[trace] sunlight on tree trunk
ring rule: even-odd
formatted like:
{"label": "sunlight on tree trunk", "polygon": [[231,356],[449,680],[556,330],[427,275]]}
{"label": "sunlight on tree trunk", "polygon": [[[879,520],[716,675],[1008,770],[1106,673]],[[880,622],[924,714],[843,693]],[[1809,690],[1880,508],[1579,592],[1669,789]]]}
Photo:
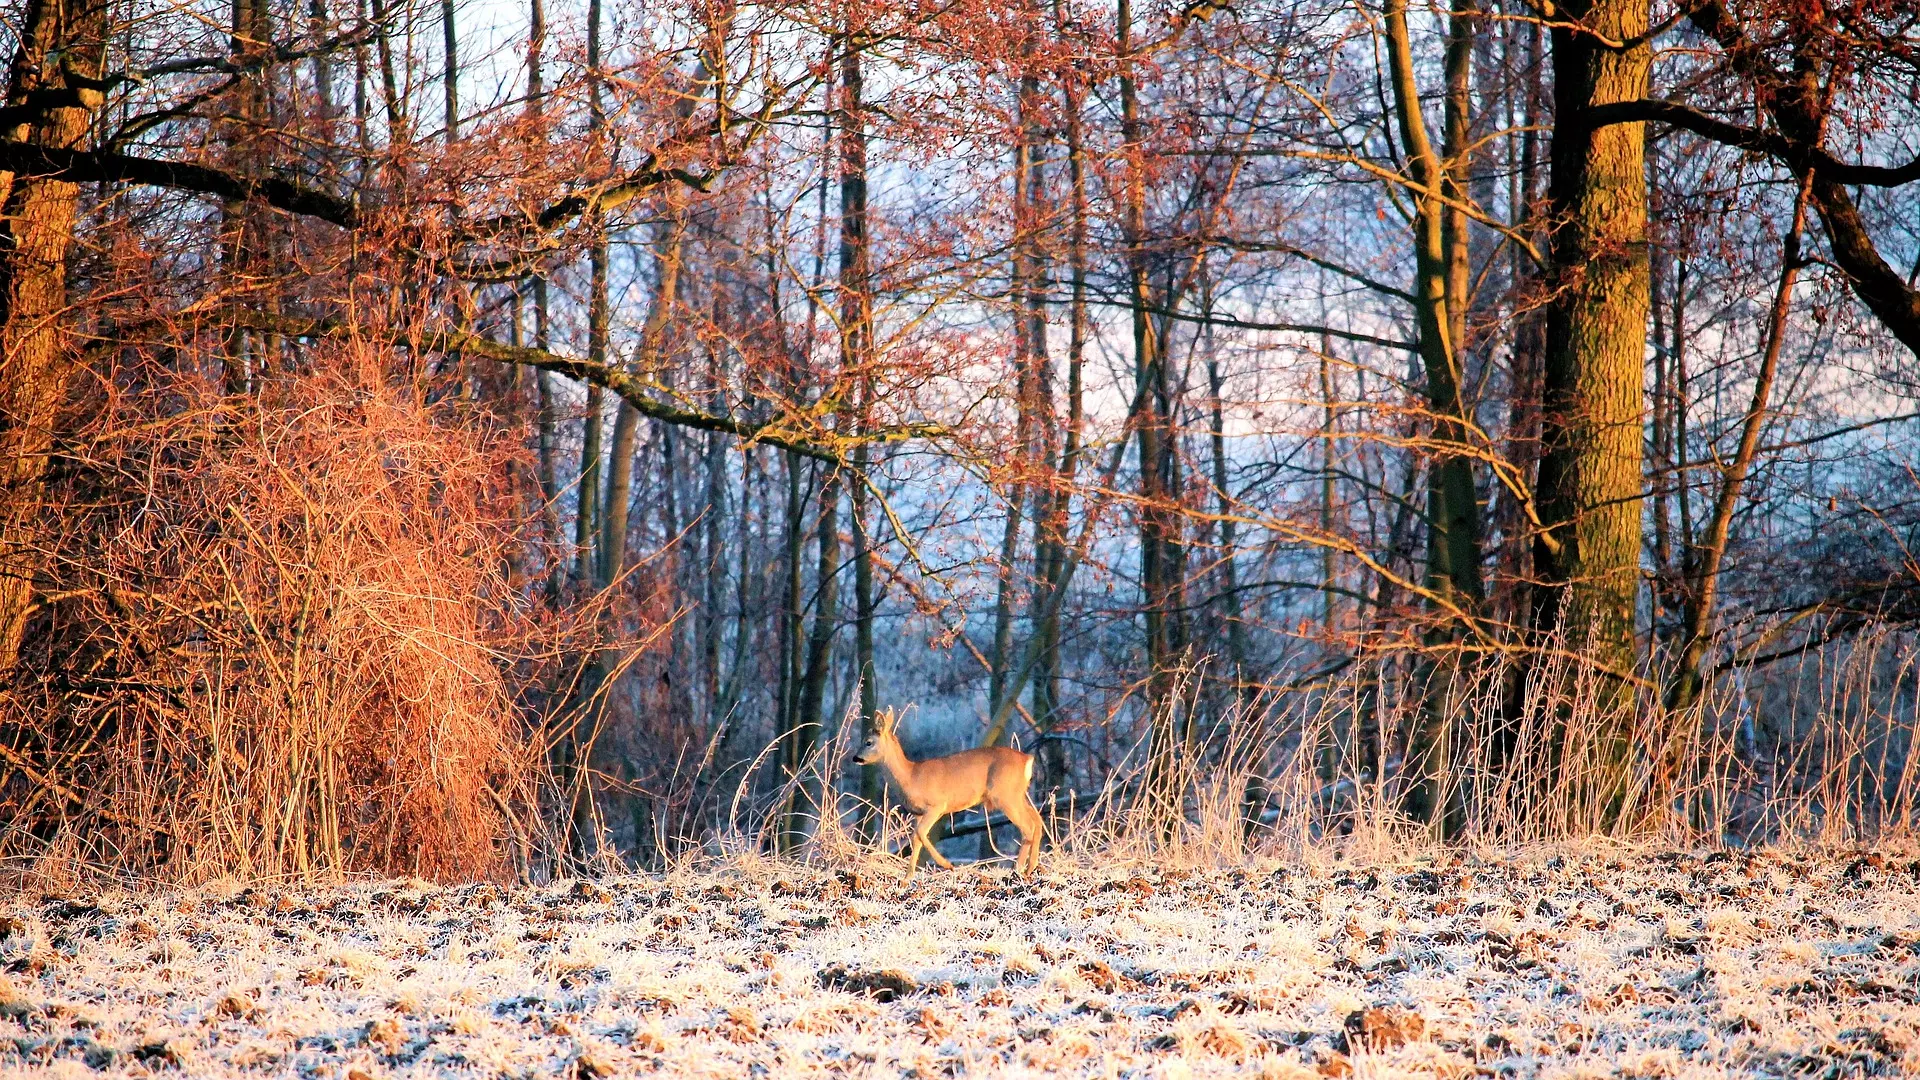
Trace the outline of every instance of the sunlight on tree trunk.
{"label": "sunlight on tree trunk", "polygon": [[1579,120],[1591,106],[1645,96],[1652,52],[1644,42],[1622,50],[1606,46],[1595,35],[1622,42],[1644,34],[1649,18],[1646,0],[1595,0],[1565,7],[1565,17],[1592,28],[1589,34],[1569,23],[1552,28],[1555,112],[1561,123],[1553,139],[1549,199],[1557,219],[1551,237],[1554,294],[1548,306],[1538,493],[1543,529],[1536,543],[1536,629],[1602,666],[1601,695],[1591,708],[1603,730],[1592,737],[1594,761],[1557,761],[1558,768],[1584,770],[1591,778],[1591,789],[1582,800],[1608,825],[1619,810],[1633,750],[1625,728],[1634,697],[1630,677],[1636,662],[1635,614],[1640,574],[1642,508],[1643,387],[1650,301],[1646,229],[1644,125],[1624,124],[1593,130]]}

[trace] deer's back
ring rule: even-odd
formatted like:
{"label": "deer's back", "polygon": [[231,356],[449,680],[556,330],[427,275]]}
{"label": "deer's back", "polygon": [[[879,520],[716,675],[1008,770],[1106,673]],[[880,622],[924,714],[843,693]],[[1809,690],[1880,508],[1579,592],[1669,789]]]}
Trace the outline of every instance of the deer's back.
{"label": "deer's back", "polygon": [[1024,790],[1032,755],[1009,747],[995,746],[967,749],[954,754],[921,762],[916,770],[924,785],[939,789],[926,794],[950,804],[965,801],[966,807],[978,803],[991,787],[1012,783]]}

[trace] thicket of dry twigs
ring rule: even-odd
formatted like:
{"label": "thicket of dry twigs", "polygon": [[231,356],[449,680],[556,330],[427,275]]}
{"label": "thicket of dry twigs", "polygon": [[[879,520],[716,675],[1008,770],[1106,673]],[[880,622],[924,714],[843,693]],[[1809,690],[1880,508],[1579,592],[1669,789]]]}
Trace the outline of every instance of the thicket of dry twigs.
{"label": "thicket of dry twigs", "polygon": [[423,386],[393,382],[386,352],[349,345],[313,348],[298,371],[273,380],[243,404],[221,396],[220,387],[131,365],[101,387],[84,453],[70,460],[57,544],[47,558],[60,587],[57,621],[35,643],[47,681],[23,687],[5,703],[14,755],[32,754],[52,771],[14,770],[7,793],[10,855],[32,852],[36,840],[60,854],[137,873],[194,879],[227,872],[272,879],[377,870],[446,878],[501,878],[524,864],[541,836],[542,739],[521,700],[544,647],[558,640],[525,598],[516,562],[526,542],[520,494],[503,483],[519,455],[488,411],[469,402],[428,400]]}

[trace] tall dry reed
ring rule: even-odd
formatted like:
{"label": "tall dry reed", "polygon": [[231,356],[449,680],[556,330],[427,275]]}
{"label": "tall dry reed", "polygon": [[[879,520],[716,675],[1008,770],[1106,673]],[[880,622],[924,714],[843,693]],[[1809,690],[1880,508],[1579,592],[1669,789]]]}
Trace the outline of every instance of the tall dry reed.
{"label": "tall dry reed", "polygon": [[51,845],[124,871],[189,879],[218,875],[310,878],[365,870],[443,878],[503,877],[535,860],[544,843],[535,808],[543,764],[511,677],[538,629],[513,578],[525,552],[509,478],[515,452],[482,411],[389,379],[378,356],[346,346],[303,350],[300,368],[263,381],[257,393],[240,399],[188,377],[129,378],[101,401],[107,414],[71,474],[64,541],[53,556],[61,587],[36,630],[40,695],[29,680],[7,705],[14,722],[10,753],[34,769],[15,769],[5,791],[12,855]]}

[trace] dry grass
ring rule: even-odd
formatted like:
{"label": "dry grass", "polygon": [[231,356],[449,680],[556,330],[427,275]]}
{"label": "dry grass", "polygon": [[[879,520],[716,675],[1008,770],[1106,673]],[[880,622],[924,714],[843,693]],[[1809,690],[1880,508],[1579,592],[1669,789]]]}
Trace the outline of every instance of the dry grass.
{"label": "dry grass", "polygon": [[[1322,857],[1201,871],[1160,871],[1144,864],[1081,865],[1056,855],[1031,885],[989,866],[929,873],[903,888],[891,862],[817,868],[757,860],[524,890],[377,880],[310,892],[206,887],[93,897],[21,894],[0,914],[0,959],[10,971],[0,1007],[0,1067],[82,1075],[178,1071],[195,1076],[679,1076],[1214,1075],[1837,1076],[1905,1073],[1920,1026],[1920,864],[1906,858],[1779,853],[1615,854],[1592,848],[1509,860],[1457,856],[1373,866]],[[1349,1045],[1348,1017],[1368,1008],[1378,1045]]]}
{"label": "dry grass", "polygon": [[214,384],[130,370],[63,510],[62,547],[49,558],[59,578],[34,666],[0,697],[9,764],[0,791],[7,824],[0,845],[9,856],[45,856],[188,882],[222,874],[268,879],[373,871],[465,879],[509,876],[536,836],[535,790],[543,762],[519,696],[526,682],[514,669],[540,631],[512,571],[525,546],[516,532],[520,498],[507,482],[515,451],[483,411],[427,401],[417,388],[392,388],[369,349],[314,348],[305,365],[238,404]]}

